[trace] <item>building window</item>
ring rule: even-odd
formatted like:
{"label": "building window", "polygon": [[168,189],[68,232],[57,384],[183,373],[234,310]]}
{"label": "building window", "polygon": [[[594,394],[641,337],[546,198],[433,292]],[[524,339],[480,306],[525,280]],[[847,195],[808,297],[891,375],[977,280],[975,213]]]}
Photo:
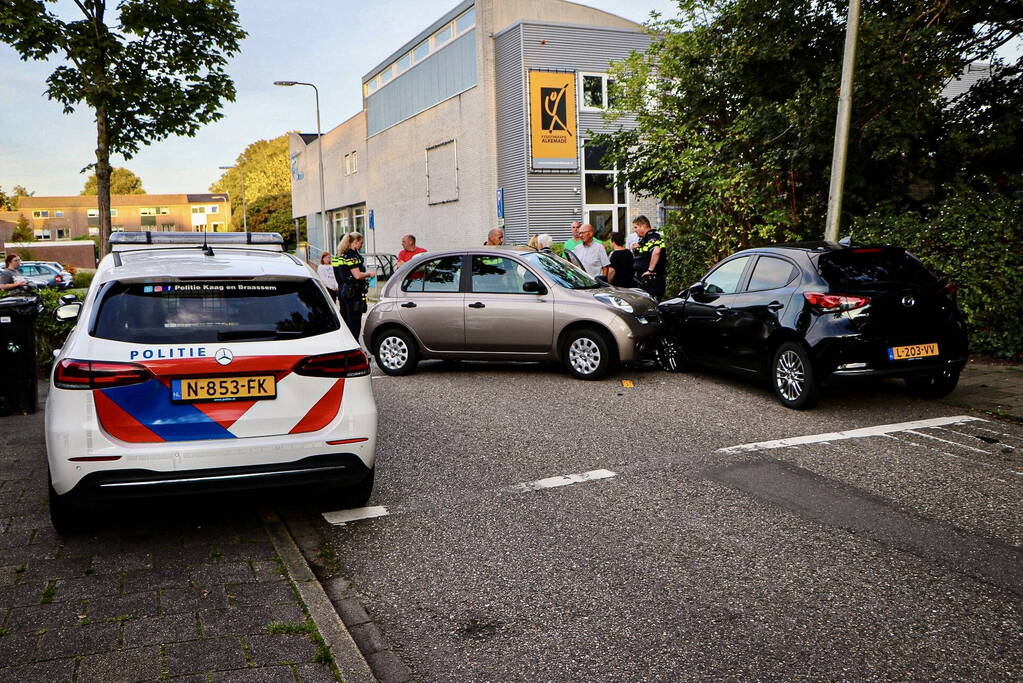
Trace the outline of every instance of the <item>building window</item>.
{"label": "building window", "polygon": [[65,239],[68,235],[68,228],[57,228],[56,233],[57,231],[57,239]]}
{"label": "building window", "polygon": [[628,228],[628,192],[624,180],[619,178],[615,167],[607,165],[602,161],[607,147],[585,144],[583,152],[583,175],[584,221],[593,225],[597,239],[606,240],[612,231],[625,232]]}
{"label": "building window", "polygon": [[472,28],[475,24],[475,8],[471,8],[455,19],[455,33],[459,35]]}
{"label": "building window", "polygon": [[120,232],[125,230],[124,226],[122,225],[112,225],[111,227],[111,231],[114,232]]}
{"label": "building window", "polygon": [[146,227],[146,226],[155,227],[156,223],[156,215],[142,215],[140,218],[141,226]]}
{"label": "building window", "polygon": [[404,71],[410,68],[411,62],[411,54],[407,53],[400,58],[399,59],[396,64],[396,69],[399,73]]}
{"label": "building window", "polygon": [[335,234],[339,236],[349,231],[349,218],[347,210],[341,210],[339,211],[335,211],[333,215],[333,219]]}
{"label": "building window", "polygon": [[64,217],[64,211],[62,210],[56,210],[55,213],[55,217],[61,218]]}
{"label": "building window", "polygon": [[118,215],[118,209],[116,208],[111,208],[110,211],[109,215],[112,217],[117,217]]}
{"label": "building window", "polygon": [[433,47],[436,49],[448,42],[452,37],[452,26],[448,24],[433,35]]}
{"label": "building window", "polygon": [[579,91],[580,95],[580,109],[584,111],[596,111],[608,108],[611,104],[608,87],[611,81],[606,74],[580,73]]}
{"label": "building window", "polygon": [[40,230],[34,230],[34,235],[37,240],[51,240],[51,234],[49,229],[42,229]]}
{"label": "building window", "polygon": [[168,231],[172,231],[176,228],[174,223],[162,223],[160,226],[161,230]]}
{"label": "building window", "polygon": [[366,220],[366,211],[364,207],[362,208],[355,209],[354,214],[354,231],[365,234]]}
{"label": "building window", "polygon": [[93,236],[98,236],[99,234],[99,228],[97,227],[87,227],[88,235]]}
{"label": "building window", "polygon": [[387,83],[392,79],[393,75],[392,67],[390,65],[382,71],[379,76],[380,80],[380,84],[383,85]]}
{"label": "building window", "polygon": [[429,40],[424,41],[414,48],[411,54],[414,61],[418,62],[426,58],[429,54],[430,51]]}
{"label": "building window", "polygon": [[351,163],[350,154],[344,154],[344,160],[343,165],[344,175],[350,175],[351,171]]}
{"label": "building window", "polygon": [[37,219],[44,218],[49,218],[49,210],[36,210],[32,212],[32,217]]}
{"label": "building window", "polygon": [[353,151],[350,155],[351,159],[351,173],[355,173],[358,172],[358,155],[357,151]]}
{"label": "building window", "polygon": [[220,213],[219,212],[219,206],[217,205],[211,205],[207,207],[207,213],[212,214]]}
{"label": "building window", "polygon": [[191,209],[192,214],[205,214],[206,210],[204,206],[192,206]]}
{"label": "building window", "polygon": [[211,226],[212,231],[217,232],[224,232],[224,223],[220,222],[213,222]]}

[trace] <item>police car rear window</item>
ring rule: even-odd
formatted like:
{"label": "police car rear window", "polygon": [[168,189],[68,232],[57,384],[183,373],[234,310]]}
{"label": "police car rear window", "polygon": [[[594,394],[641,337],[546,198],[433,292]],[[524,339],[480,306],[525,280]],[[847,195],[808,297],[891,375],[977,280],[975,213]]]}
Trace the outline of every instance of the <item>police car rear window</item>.
{"label": "police car rear window", "polygon": [[312,281],[212,281],[201,281],[161,283],[113,283],[103,294],[91,336],[115,341],[157,343],[244,341],[265,341],[310,337],[339,329],[340,325],[326,298]]}

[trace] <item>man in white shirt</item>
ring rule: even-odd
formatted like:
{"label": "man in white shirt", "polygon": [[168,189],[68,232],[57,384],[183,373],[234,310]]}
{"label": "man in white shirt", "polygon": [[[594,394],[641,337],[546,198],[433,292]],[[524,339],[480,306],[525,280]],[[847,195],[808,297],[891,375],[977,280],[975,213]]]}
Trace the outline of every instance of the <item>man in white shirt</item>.
{"label": "man in white shirt", "polygon": [[634,229],[627,234],[625,244],[626,249],[633,251],[639,243],[640,237]]}
{"label": "man in white shirt", "polygon": [[599,275],[607,276],[610,261],[605,248],[602,244],[594,240],[594,229],[592,225],[586,224],[580,227],[579,234],[582,242],[572,250],[586,272],[595,277]]}

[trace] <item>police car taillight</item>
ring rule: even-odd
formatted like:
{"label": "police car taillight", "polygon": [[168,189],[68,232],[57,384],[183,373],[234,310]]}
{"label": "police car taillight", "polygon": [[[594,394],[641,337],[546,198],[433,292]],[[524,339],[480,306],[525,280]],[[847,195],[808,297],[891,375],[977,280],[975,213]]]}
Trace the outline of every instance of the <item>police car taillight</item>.
{"label": "police car taillight", "polygon": [[102,389],[123,386],[145,382],[153,377],[152,373],[145,367],[134,363],[100,362],[66,359],[57,364],[54,377],[54,385],[59,388],[68,389]]}
{"label": "police car taillight", "polygon": [[336,353],[332,353],[306,357],[298,362],[293,368],[293,372],[300,375],[322,377],[356,377],[369,375],[369,364],[367,355],[360,349]]}

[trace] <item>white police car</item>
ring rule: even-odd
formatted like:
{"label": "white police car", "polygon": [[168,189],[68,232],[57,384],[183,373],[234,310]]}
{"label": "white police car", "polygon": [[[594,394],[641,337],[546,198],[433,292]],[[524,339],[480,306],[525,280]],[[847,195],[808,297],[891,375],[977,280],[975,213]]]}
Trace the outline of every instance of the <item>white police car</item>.
{"label": "white police car", "polygon": [[377,416],[367,360],[312,270],[282,249],[282,238],[274,233],[138,233],[115,233],[111,238],[112,253],[102,260],[84,302],[66,303],[57,313],[59,319],[78,322],[55,359],[45,416],[50,485],[49,509],[58,532],[74,532],[82,523],[81,506],[116,499],[315,484],[344,492],[340,505],[358,506],[367,502],[373,486]]}

